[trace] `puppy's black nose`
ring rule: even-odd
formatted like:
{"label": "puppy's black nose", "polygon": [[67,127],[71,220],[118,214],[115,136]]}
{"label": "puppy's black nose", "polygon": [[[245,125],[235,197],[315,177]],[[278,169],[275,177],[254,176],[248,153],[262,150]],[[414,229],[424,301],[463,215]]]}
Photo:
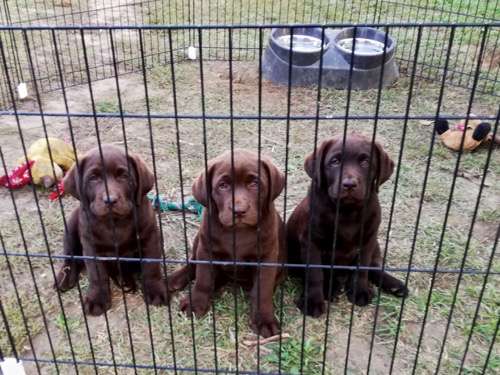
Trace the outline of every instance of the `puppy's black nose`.
{"label": "puppy's black nose", "polygon": [[246,214],[247,210],[245,207],[241,206],[236,206],[234,209],[234,211],[235,217],[240,218],[244,216]]}
{"label": "puppy's black nose", "polygon": [[350,190],[354,189],[357,185],[356,180],[351,178],[347,178],[342,181],[342,185],[345,190]]}
{"label": "puppy's black nose", "polygon": [[108,195],[104,195],[103,200],[106,205],[112,205],[116,203],[118,199],[116,195],[110,194]]}

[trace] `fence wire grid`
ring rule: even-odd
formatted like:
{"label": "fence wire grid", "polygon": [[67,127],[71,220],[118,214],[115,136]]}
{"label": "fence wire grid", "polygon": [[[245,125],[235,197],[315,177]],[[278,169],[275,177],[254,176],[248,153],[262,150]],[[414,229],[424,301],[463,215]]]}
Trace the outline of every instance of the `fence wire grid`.
{"label": "fence wire grid", "polygon": [[[493,138],[499,134],[499,1],[420,1],[407,4],[389,1],[318,2],[244,1],[28,1],[3,1],[0,13],[0,154],[2,175],[29,159],[27,149],[37,139],[61,138],[75,150],[78,162],[90,148],[111,144],[142,157],[155,176],[152,194],[177,203],[188,201],[194,179],[207,168],[207,162],[223,152],[243,148],[271,157],[285,177],[284,189],[274,203],[285,223],[312,183],[304,170],[304,159],[330,137],[361,133],[381,144],[395,163],[394,172],[378,193],[383,215],[378,237],[383,257],[382,266],[306,264],[283,262],[190,259],[193,240],[200,227],[200,215],[189,211],[155,211],[162,251],[161,258],[63,255],[63,238],[71,212],[80,203],[68,194],[49,201],[51,190],[32,185],[14,191],[0,186],[0,315],[0,360],[11,357],[23,362],[26,373],[126,374],[173,373],[300,374],[366,373],[381,374],[493,374],[500,371],[498,343],[500,274],[497,249],[500,232],[500,160],[495,142],[483,144],[473,152],[460,151],[447,150],[435,132],[434,121],[441,116],[452,124],[488,121]],[[128,293],[125,287],[112,286],[112,307],[99,318],[84,314],[85,295],[89,288],[88,275],[84,273],[71,291],[63,293],[53,288],[58,268],[67,259],[141,265],[160,264],[164,280],[184,264],[226,267],[236,274],[241,270],[270,268],[349,271],[357,276],[365,270],[389,272],[408,287],[410,295],[401,299],[377,291],[370,305],[360,307],[350,303],[344,295],[327,302],[326,312],[319,318],[305,317],[295,304],[303,283],[289,276],[276,287],[273,304],[282,331],[273,343],[260,342],[249,327],[251,309],[248,295],[236,285],[225,286],[213,299],[207,316],[200,319],[181,313],[179,301],[192,295],[192,285],[173,296],[167,306],[155,307],[145,304],[141,292]],[[304,87],[292,85],[294,71],[289,64],[287,85],[274,84],[263,77],[263,58],[272,29],[321,28],[322,39],[328,29],[375,27],[396,40],[396,61],[400,76],[392,86],[383,87],[383,67],[373,90],[352,90],[352,67],[346,90],[330,89],[323,80],[322,57],[316,84]],[[28,97],[19,99],[18,84],[27,84]],[[188,48],[197,52],[194,60],[188,57]]]}
{"label": "fence wire grid", "polygon": [[[3,1],[0,17],[1,24],[16,26],[37,26],[41,25],[62,26],[100,25],[113,26],[152,25],[237,25],[353,23],[464,23],[485,24],[498,21],[500,14],[498,1],[469,1],[421,0],[410,3],[379,0],[359,1],[308,1],[304,2],[264,1],[206,1],[184,0],[179,1],[79,0]],[[446,53],[453,55],[448,64],[447,79],[449,83],[470,88],[473,81],[481,33],[481,28],[459,29],[452,49],[446,49],[449,29],[436,26],[422,29],[419,66],[416,72],[419,78],[438,80],[442,76]],[[168,65],[169,49],[173,50],[173,61],[187,60],[186,51],[189,46],[195,46],[197,36],[193,29],[182,29],[172,33],[172,45],[168,45],[165,36],[152,30],[143,30],[145,58],[148,67],[161,64]],[[61,88],[51,45],[51,32],[39,30],[28,34],[33,53],[36,74],[42,92]],[[60,53],[66,87],[85,83],[87,78],[82,54],[69,47],[79,44],[77,32],[68,30],[56,33],[61,46]],[[91,80],[114,77],[114,72],[110,42],[99,30],[86,32],[87,44],[92,46],[88,59]],[[498,30],[490,28],[476,91],[497,95],[499,91]],[[141,70],[141,57],[137,47],[138,35],[134,29],[123,28],[115,33],[117,69],[120,75]],[[11,31],[6,37],[12,50],[8,57],[12,76],[16,82],[30,81],[30,75],[27,66],[27,51],[23,48],[22,33]],[[256,60],[258,48],[258,33],[256,28],[234,30],[232,45],[234,60]],[[390,33],[398,42],[397,54],[402,72],[409,72],[417,35],[417,28],[394,27]],[[228,60],[228,43],[227,30],[221,29],[204,30],[204,59],[209,60]],[[0,78],[4,106],[8,105],[5,77]]]}

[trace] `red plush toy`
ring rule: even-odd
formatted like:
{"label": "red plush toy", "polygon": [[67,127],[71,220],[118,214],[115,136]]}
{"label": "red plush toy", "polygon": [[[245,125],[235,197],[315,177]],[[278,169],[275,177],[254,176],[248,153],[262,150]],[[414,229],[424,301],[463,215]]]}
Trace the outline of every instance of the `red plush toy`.
{"label": "red plush toy", "polygon": [[47,189],[51,188],[55,186],[55,190],[49,196],[49,200],[56,200],[63,192],[62,180],[65,172],[73,166],[76,158],[73,148],[69,144],[58,138],[49,137],[36,140],[29,148],[26,155],[28,162],[22,158],[18,160],[18,166],[7,175],[0,177],[0,185],[10,189],[19,189],[28,184],[32,184],[45,187]]}
{"label": "red plush toy", "polygon": [[19,166],[12,170],[10,174],[6,175],[0,177],[0,185],[8,188],[13,190],[22,188],[31,182],[31,178],[28,170],[32,167],[35,162],[34,160],[30,160],[30,161]]}
{"label": "red plush toy", "polygon": [[[32,167],[35,162],[34,160],[30,160],[30,161],[19,166],[12,170],[10,174],[6,175],[0,177],[0,185],[10,189],[15,190],[19,189],[31,183],[31,178],[28,170]],[[50,201],[55,201],[60,196],[64,195],[64,190],[63,179],[57,183],[56,189],[50,193],[48,197]]]}

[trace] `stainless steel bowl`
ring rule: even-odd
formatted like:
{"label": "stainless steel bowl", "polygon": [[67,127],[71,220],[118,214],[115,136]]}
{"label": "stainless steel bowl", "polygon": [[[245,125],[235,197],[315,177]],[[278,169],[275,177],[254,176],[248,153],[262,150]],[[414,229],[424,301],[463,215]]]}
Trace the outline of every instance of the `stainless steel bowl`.
{"label": "stainless steel bowl", "polygon": [[370,56],[374,56],[382,54],[384,50],[384,43],[373,39],[361,38],[347,38],[337,41],[339,47],[348,53],[352,53],[353,43],[355,49],[354,53],[357,55]]}
{"label": "stainless steel bowl", "polygon": [[[332,43],[344,60],[351,64],[356,68],[361,69],[373,69],[391,60],[395,52],[396,43],[394,39],[384,33],[383,31],[372,28],[359,26],[361,27],[352,27],[341,30],[335,37]],[[355,49],[353,51],[353,44]]]}
{"label": "stainless steel bowl", "polygon": [[[329,47],[330,39],[327,35],[323,33],[321,28],[317,27],[298,27],[293,29],[293,33],[289,28],[276,28],[272,30],[270,40],[270,45],[273,50],[280,59],[287,63],[290,63],[290,54],[292,65],[307,66],[314,64],[319,60],[321,55],[325,53]],[[321,43],[322,37],[324,35],[323,49]]]}
{"label": "stainless steel bowl", "polygon": [[314,36],[306,35],[293,35],[292,41],[290,41],[291,35],[283,35],[277,38],[277,42],[282,48],[290,49],[290,42],[292,43],[292,49],[294,52],[309,53],[317,53],[321,52],[321,39]]}

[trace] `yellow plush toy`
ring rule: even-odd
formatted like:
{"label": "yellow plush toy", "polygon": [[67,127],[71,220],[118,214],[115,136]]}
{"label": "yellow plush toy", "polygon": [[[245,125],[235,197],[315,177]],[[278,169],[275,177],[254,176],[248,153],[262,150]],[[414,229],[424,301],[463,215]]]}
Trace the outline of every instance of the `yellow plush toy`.
{"label": "yellow plush toy", "polygon": [[[36,141],[29,147],[27,153],[28,160],[34,162],[31,167],[32,183],[38,185],[42,185],[46,188],[53,186],[57,181],[62,180],[64,172],[70,169],[75,161],[75,155],[72,147],[60,139],[49,137],[49,139],[43,138]],[[47,139],[50,146],[51,155],[54,163],[52,168],[50,159],[49,150],[47,144]],[[19,164],[25,163],[24,157],[18,160]],[[54,170],[56,178],[58,180],[54,182]]]}

